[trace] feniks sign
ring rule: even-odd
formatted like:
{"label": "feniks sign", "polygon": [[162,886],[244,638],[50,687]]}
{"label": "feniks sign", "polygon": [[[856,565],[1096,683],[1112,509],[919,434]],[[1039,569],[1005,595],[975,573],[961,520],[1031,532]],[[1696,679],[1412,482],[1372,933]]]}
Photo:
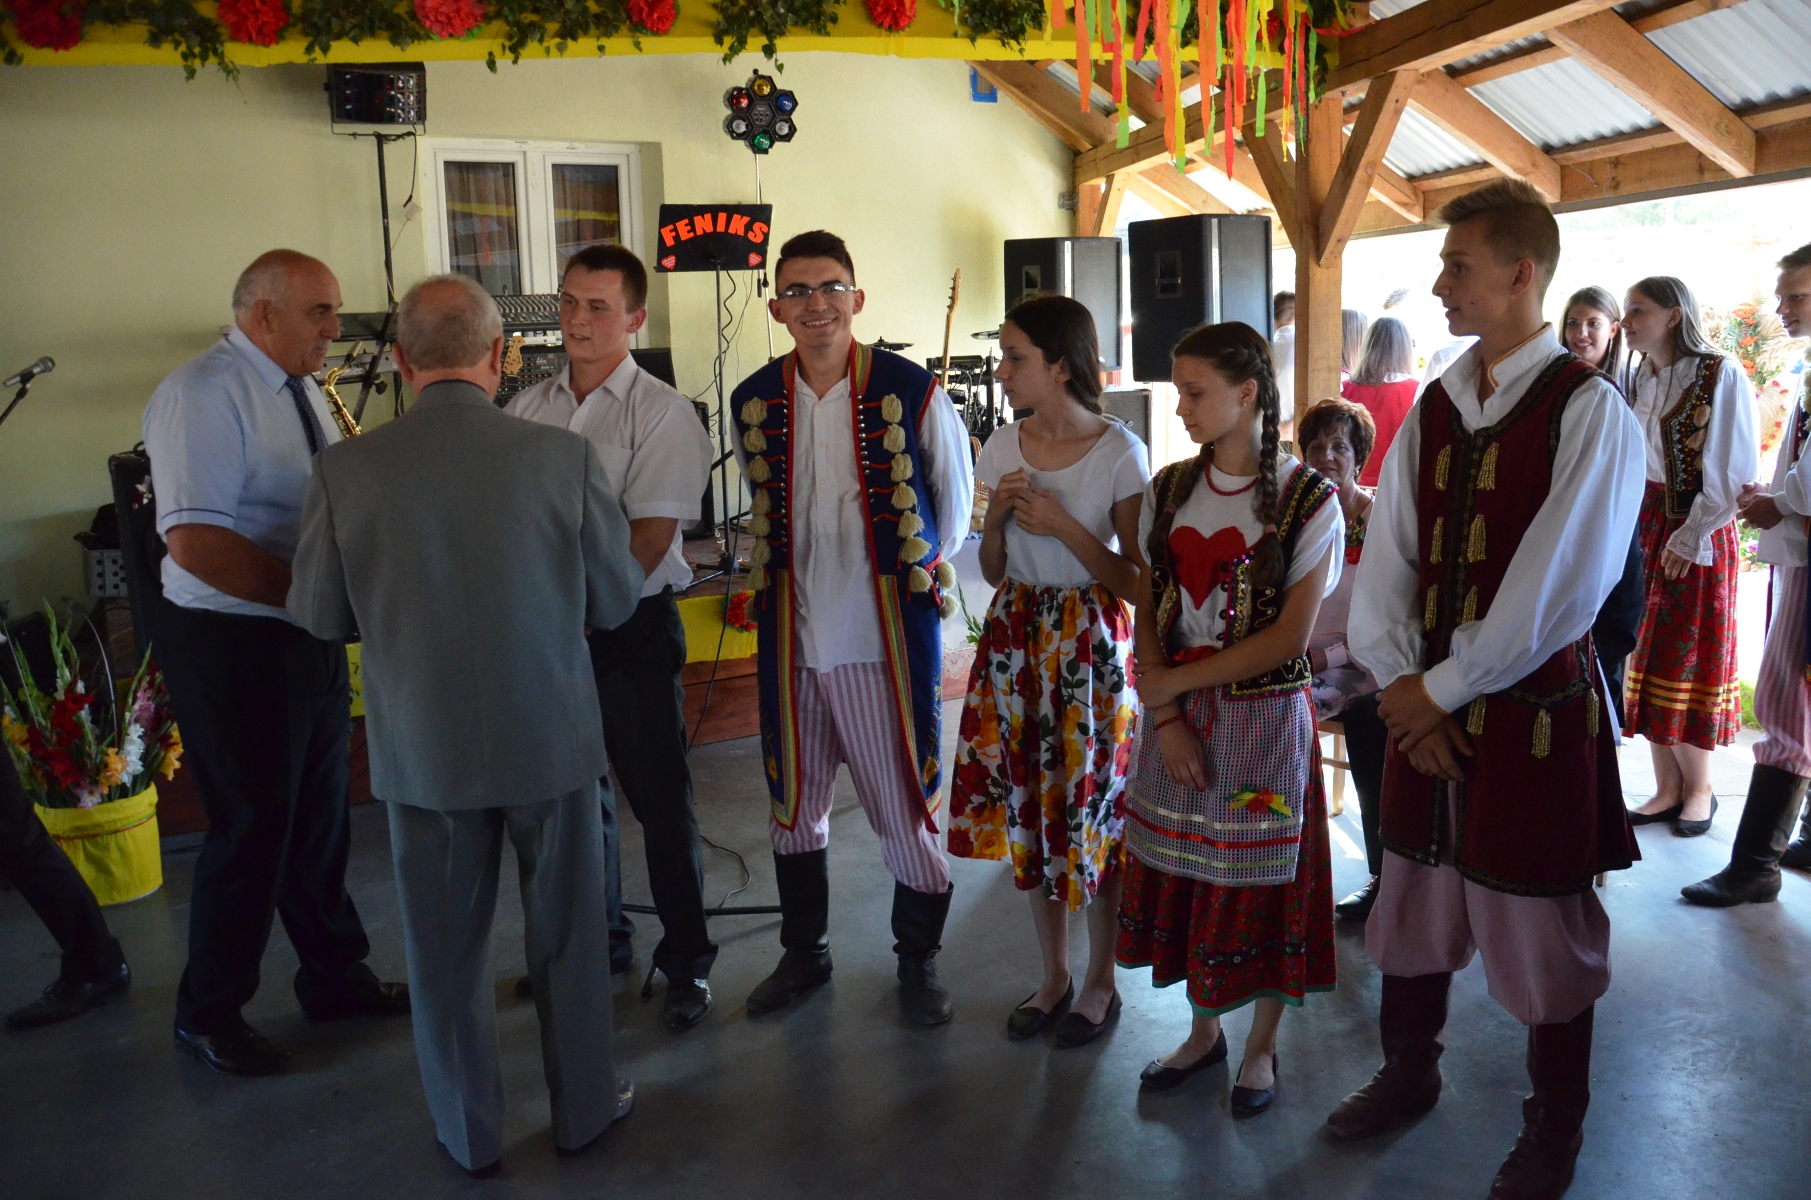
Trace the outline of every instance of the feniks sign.
{"label": "feniks sign", "polygon": [[656,261],[657,271],[666,272],[761,269],[767,262],[772,214],[772,205],[660,205]]}

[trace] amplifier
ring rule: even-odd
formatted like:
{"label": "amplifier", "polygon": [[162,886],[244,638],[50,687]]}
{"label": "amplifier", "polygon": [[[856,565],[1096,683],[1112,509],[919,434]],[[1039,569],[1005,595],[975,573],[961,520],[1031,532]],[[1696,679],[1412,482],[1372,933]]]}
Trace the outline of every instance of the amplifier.
{"label": "amplifier", "polygon": [[1100,400],[1103,412],[1110,417],[1120,420],[1149,448],[1152,418],[1152,391],[1148,388],[1110,388],[1103,391]]}

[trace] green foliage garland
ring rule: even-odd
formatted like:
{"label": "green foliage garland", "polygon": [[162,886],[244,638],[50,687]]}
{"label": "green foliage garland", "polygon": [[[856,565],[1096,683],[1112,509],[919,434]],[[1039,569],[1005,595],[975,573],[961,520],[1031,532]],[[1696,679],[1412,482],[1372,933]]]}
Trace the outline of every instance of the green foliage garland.
{"label": "green foliage garland", "polygon": [[200,13],[189,0],[90,0],[85,9],[85,24],[123,25],[142,22],[147,28],[146,44],[153,48],[171,45],[179,52],[186,78],[193,79],[200,68],[212,62],[229,78],[237,78],[237,69],[225,57],[225,32],[213,18]]}
{"label": "green foliage garland", "polygon": [[399,50],[405,50],[412,43],[429,37],[415,16],[412,5],[391,0],[379,0],[375,3],[345,3],[334,0],[295,0],[293,28],[307,39],[307,54],[326,57],[335,41],[344,41],[356,45],[367,39],[387,39]]}
{"label": "green foliage garland", "polygon": [[715,7],[718,15],[713,31],[715,43],[726,47],[722,60],[727,63],[746,50],[751,38],[758,33],[762,38],[761,52],[780,70],[784,68],[776,59],[778,40],[796,27],[820,36],[828,36],[839,17],[837,0],[717,0]]}
{"label": "green foliage garland", "polygon": [[[551,53],[565,54],[571,43],[587,38],[597,39],[602,54],[602,42],[630,27],[636,47],[640,48],[640,31],[631,27],[625,0],[486,0],[490,18],[503,24],[505,32],[503,53],[519,63],[523,51],[533,44]],[[494,72],[496,68],[497,54],[487,56],[487,66]]]}
{"label": "green foliage garland", "polygon": [[[973,45],[983,36],[992,37],[1008,48],[1022,50],[1029,34],[1043,28],[1046,17],[1046,8],[1042,0],[954,0],[954,16],[959,29],[968,35]],[[947,8],[951,5],[944,0],[938,0]]]}

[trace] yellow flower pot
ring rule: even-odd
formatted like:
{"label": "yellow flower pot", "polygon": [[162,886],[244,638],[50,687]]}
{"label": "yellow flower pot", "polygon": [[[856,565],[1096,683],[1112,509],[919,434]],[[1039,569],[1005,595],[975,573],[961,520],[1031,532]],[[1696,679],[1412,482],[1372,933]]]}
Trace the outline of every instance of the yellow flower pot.
{"label": "yellow flower pot", "polygon": [[157,792],[153,784],[137,795],[86,809],[34,807],[53,838],[69,856],[102,905],[113,905],[147,896],[163,884],[160,841],[156,816]]}

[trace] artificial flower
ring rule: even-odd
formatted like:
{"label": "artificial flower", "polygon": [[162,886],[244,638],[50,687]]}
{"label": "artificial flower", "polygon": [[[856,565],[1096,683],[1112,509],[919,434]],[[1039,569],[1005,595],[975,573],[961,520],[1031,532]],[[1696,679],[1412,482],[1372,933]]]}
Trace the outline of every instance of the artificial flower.
{"label": "artificial flower", "polygon": [[414,0],[414,10],[423,27],[436,37],[444,39],[463,38],[485,22],[487,15],[481,0]]}
{"label": "artificial flower", "polygon": [[639,29],[658,35],[668,33],[675,23],[678,11],[675,0],[628,0],[627,11],[632,24]]}
{"label": "artificial flower", "polygon": [[866,8],[870,17],[878,27],[895,32],[904,30],[915,20],[917,8],[916,0],[866,0]]}
{"label": "artificial flower", "polygon": [[182,742],[177,731],[173,727],[164,744],[165,756],[159,770],[166,780],[172,779],[178,768],[183,748]]}
{"label": "artificial flower", "polygon": [[220,23],[233,40],[253,45],[270,46],[275,44],[291,19],[283,0],[219,0],[217,15]]}
{"label": "artificial flower", "polygon": [[81,0],[7,0],[19,38],[31,47],[58,51],[72,49],[81,39],[84,10]]}
{"label": "artificial flower", "polygon": [[127,775],[127,758],[110,746],[104,751],[103,766],[98,781],[101,788],[109,790],[118,786]]}

